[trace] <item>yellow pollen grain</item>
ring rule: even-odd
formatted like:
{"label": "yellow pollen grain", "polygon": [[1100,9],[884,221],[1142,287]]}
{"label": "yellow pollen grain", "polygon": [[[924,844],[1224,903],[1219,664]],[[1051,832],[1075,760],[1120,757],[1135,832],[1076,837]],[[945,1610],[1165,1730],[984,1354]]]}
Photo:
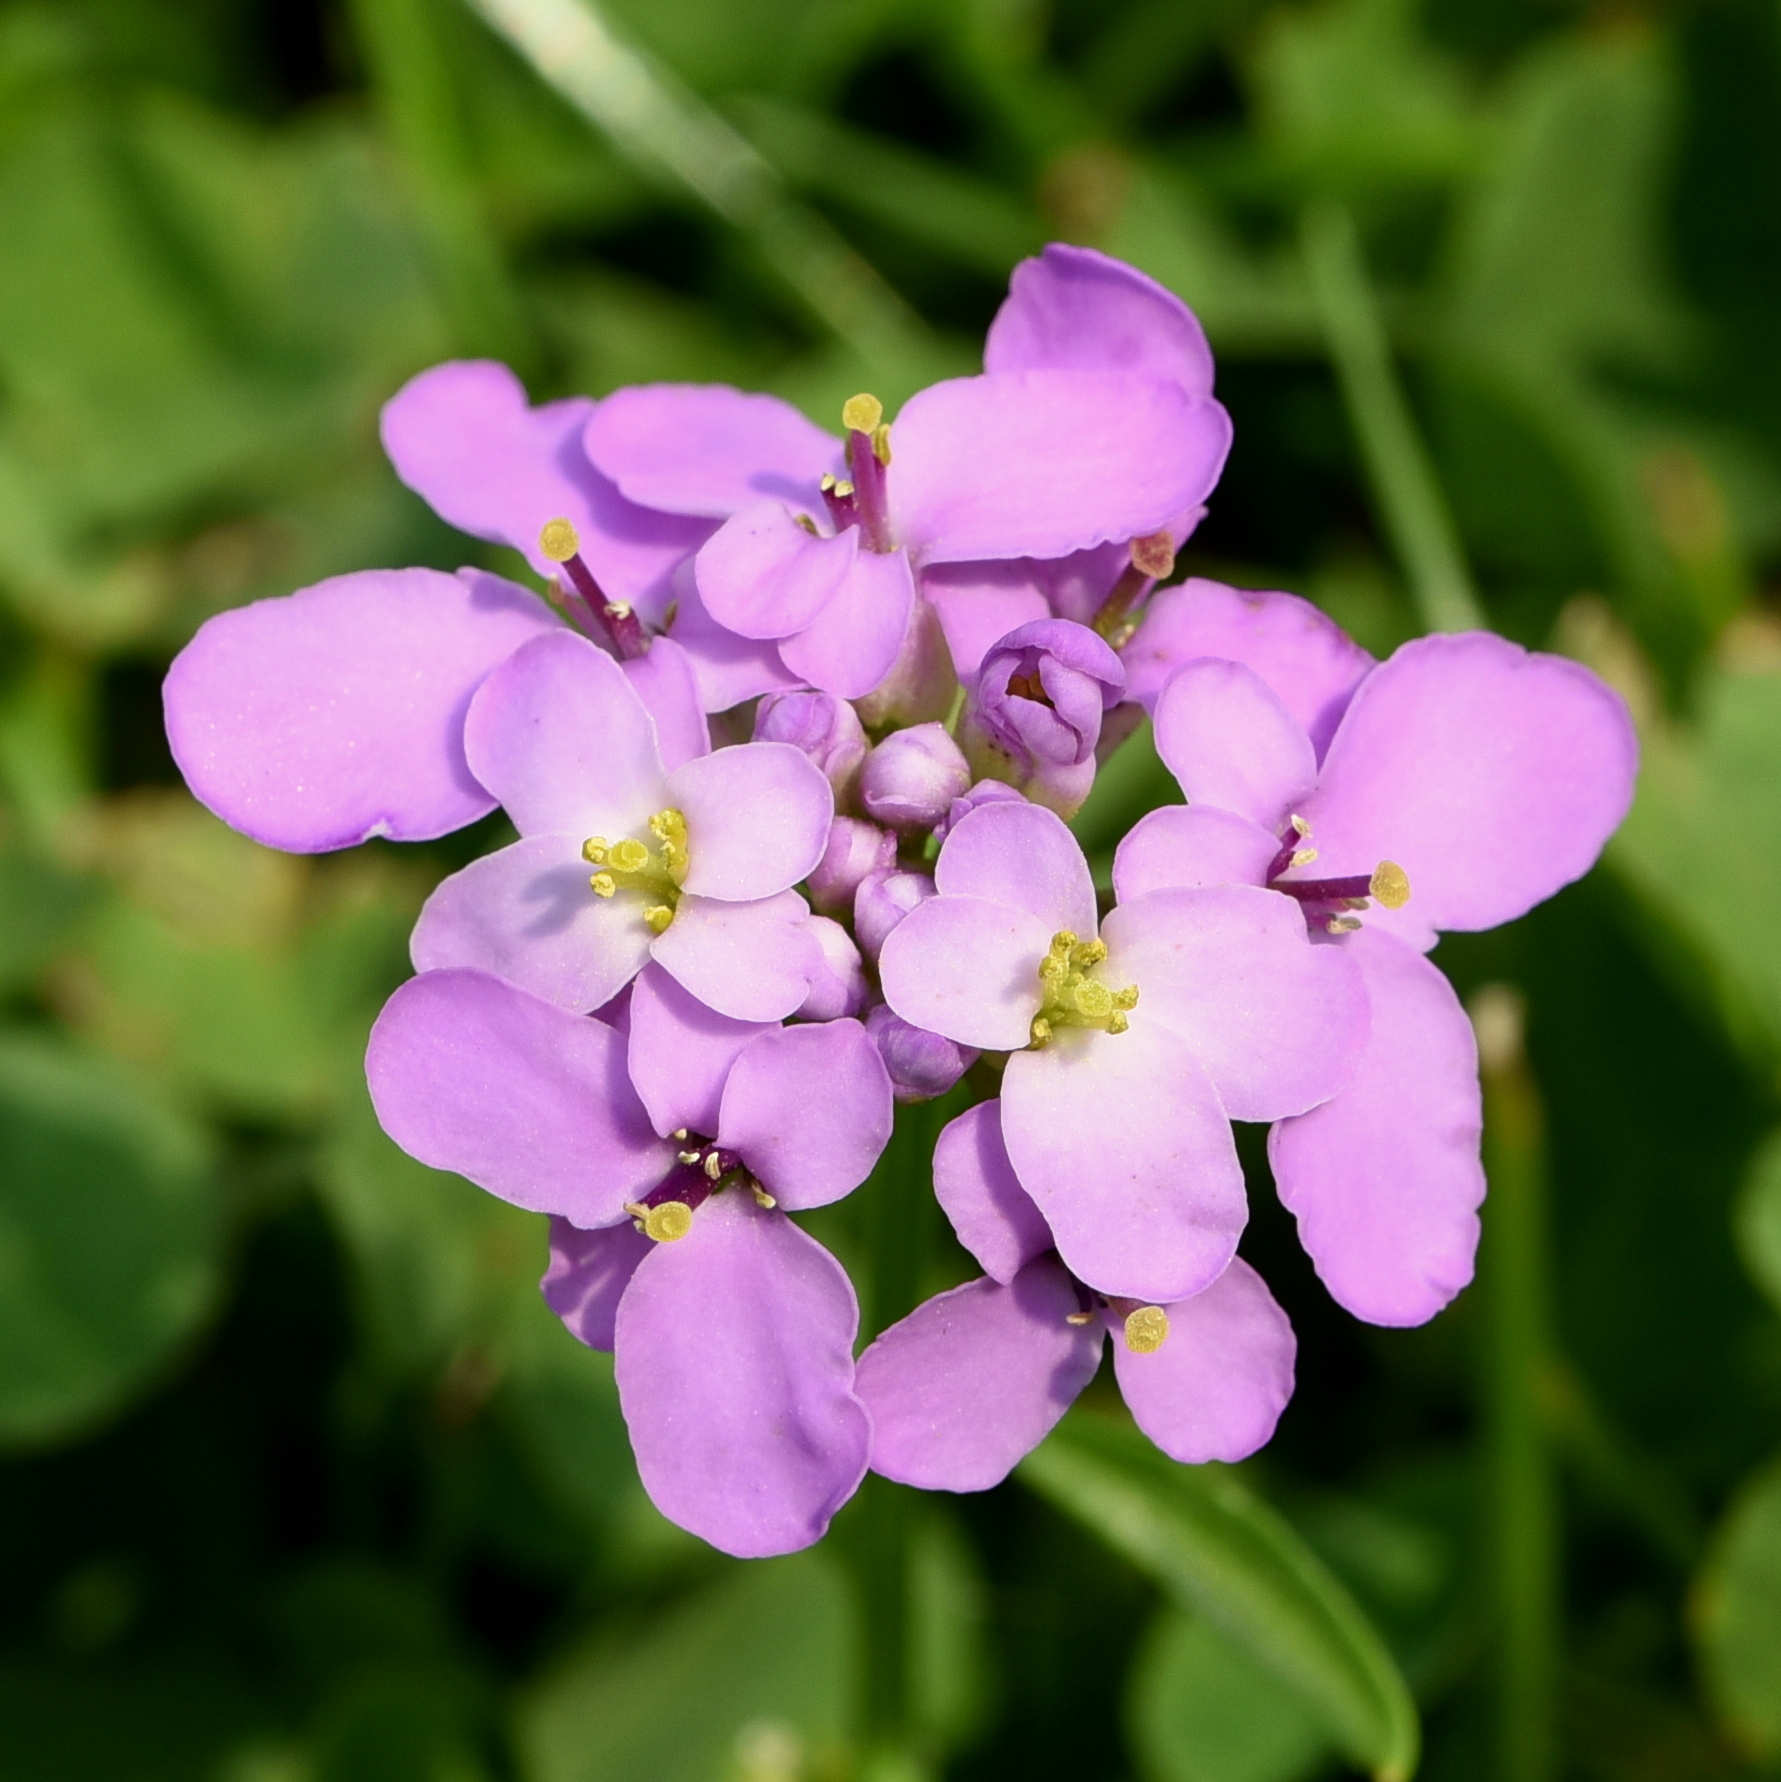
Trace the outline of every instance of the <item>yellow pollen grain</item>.
{"label": "yellow pollen grain", "polygon": [[579,539],[575,528],[567,518],[550,519],[542,528],[539,537],[540,550],[549,560],[559,563],[566,562],[579,552]]}
{"label": "yellow pollen grain", "polygon": [[655,934],[661,935],[672,923],[674,912],[668,905],[653,905],[645,908],[643,913],[645,922]]}
{"label": "yellow pollen grain", "polygon": [[842,425],[850,431],[871,434],[879,427],[883,419],[883,406],[880,400],[869,393],[859,393],[849,398],[844,404],[842,410]]}
{"label": "yellow pollen grain", "polygon": [[1127,1349],[1136,1354],[1149,1354],[1158,1351],[1167,1339],[1170,1327],[1167,1314],[1160,1306],[1149,1305],[1136,1308],[1125,1318],[1124,1335]]}
{"label": "yellow pollen grain", "polygon": [[1131,551],[1131,564],[1144,576],[1154,579],[1163,578],[1172,572],[1175,560],[1175,549],[1169,533],[1163,531],[1132,540]]}
{"label": "yellow pollen grain", "polygon": [[590,888],[596,896],[605,899],[615,896],[617,885],[611,873],[603,871],[591,876],[589,882]]}
{"label": "yellow pollen grain", "polygon": [[690,1231],[693,1220],[692,1208],[680,1201],[667,1201],[649,1209],[644,1218],[644,1233],[656,1242],[672,1242],[682,1238]]}
{"label": "yellow pollen grain", "polygon": [[1371,896],[1387,909],[1398,909],[1406,904],[1411,894],[1410,882],[1404,869],[1395,862],[1384,860],[1379,863],[1372,876],[1369,887]]}

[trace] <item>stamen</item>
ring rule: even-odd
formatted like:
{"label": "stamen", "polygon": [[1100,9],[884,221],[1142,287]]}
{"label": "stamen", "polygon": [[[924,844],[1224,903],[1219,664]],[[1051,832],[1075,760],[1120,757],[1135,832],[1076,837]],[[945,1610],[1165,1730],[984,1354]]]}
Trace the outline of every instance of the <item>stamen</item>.
{"label": "stamen", "polygon": [[666,905],[654,905],[646,907],[643,913],[645,922],[655,934],[659,935],[665,932],[672,922],[674,913],[673,909]]}
{"label": "stamen", "polygon": [[603,871],[591,876],[588,884],[595,895],[603,899],[609,899],[615,895],[617,888],[616,881],[611,873]]}
{"label": "stamen", "polygon": [[1094,1321],[1096,1314],[1092,1311],[1079,1311],[1066,1315],[1065,1322],[1072,1326],[1080,1327],[1088,1325]]}
{"label": "stamen", "polygon": [[1138,990],[1135,984],[1116,989],[1088,974],[1108,957],[1107,945],[1098,938],[1081,942],[1072,930],[1054,933],[1047,954],[1036,967],[1041,986],[1041,1006],[1029,1027],[1030,1045],[1041,1049],[1061,1026],[1095,1029],[1116,1035],[1130,1030],[1126,1013],[1138,1003]]}
{"label": "stamen", "polygon": [[776,1198],[765,1190],[759,1183],[751,1180],[750,1185],[751,1192],[758,1206],[765,1210],[773,1210],[777,1205]]}
{"label": "stamen", "polygon": [[1314,847],[1296,850],[1290,857],[1288,864],[1289,868],[1295,869],[1307,866],[1315,862],[1319,857],[1320,850]]}
{"label": "stamen", "polygon": [[1165,530],[1130,541],[1130,562],[1103,601],[1092,621],[1094,630],[1117,649],[1123,647],[1137,629],[1131,614],[1155,581],[1172,573],[1175,560],[1173,541]]}
{"label": "stamen", "polygon": [[872,430],[871,439],[873,453],[881,467],[888,468],[891,463],[890,430],[888,424],[882,423]]}
{"label": "stamen", "polygon": [[1332,934],[1343,934],[1358,931],[1363,925],[1356,916],[1338,916],[1329,918],[1325,926],[1327,931]]}
{"label": "stamen", "polygon": [[[863,392],[848,399],[842,410],[843,425],[847,430],[847,458],[853,480],[846,499],[847,519],[837,512],[837,524],[858,523],[862,543],[876,553],[888,553],[895,548],[891,535],[885,473],[890,461],[889,426],[883,421],[883,405],[875,396]],[[825,495],[833,511],[843,485],[837,484],[835,493]]]}
{"label": "stamen", "polygon": [[647,652],[649,640],[627,602],[609,602],[579,551],[579,535],[570,520],[559,517],[547,521],[539,533],[539,550],[549,560],[560,565],[565,575],[558,580],[565,599],[584,632],[593,637],[602,634],[622,661],[639,658]]}
{"label": "stamen", "polygon": [[1168,1337],[1170,1328],[1167,1314],[1161,1306],[1148,1305],[1138,1307],[1127,1315],[1124,1327],[1124,1336],[1128,1350],[1137,1354],[1150,1354],[1160,1349]]}
{"label": "stamen", "polygon": [[663,933],[673,920],[689,861],[686,824],[683,813],[669,808],[650,817],[648,826],[655,845],[630,837],[611,842],[604,836],[589,837],[582,845],[583,859],[602,868],[589,881],[592,892],[603,899],[613,897],[620,888],[643,892],[652,899],[643,908],[643,918],[655,934]]}
{"label": "stamen", "polygon": [[1289,819],[1290,825],[1298,836],[1302,839],[1309,839],[1312,834],[1312,827],[1308,820],[1297,814],[1292,814]]}
{"label": "stamen", "polygon": [[[1401,908],[1410,899],[1411,889],[1407,873],[1396,862],[1381,861],[1371,874],[1322,879],[1286,880],[1274,876],[1285,867],[1275,867],[1269,876],[1269,887],[1305,903],[1332,906],[1338,909],[1365,910],[1370,898],[1389,910]],[[1305,851],[1299,849],[1287,864],[1293,866],[1300,864]]]}

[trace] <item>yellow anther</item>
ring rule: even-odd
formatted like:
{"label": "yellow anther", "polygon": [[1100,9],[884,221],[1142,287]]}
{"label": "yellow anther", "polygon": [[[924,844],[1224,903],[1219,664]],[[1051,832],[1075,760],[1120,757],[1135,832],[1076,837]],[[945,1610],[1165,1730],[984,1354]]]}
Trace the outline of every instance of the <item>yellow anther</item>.
{"label": "yellow anther", "polygon": [[[684,1165],[694,1165],[699,1163],[702,1153],[697,1150],[685,1150],[677,1153],[677,1160]],[[685,1136],[683,1131],[679,1136]]]}
{"label": "yellow anther", "polygon": [[1038,972],[1042,981],[1051,982],[1063,977],[1068,972],[1068,964],[1066,960],[1055,955],[1048,955],[1039,963]]}
{"label": "yellow anther", "polygon": [[816,523],[812,517],[804,513],[800,513],[795,516],[795,523],[813,537],[820,536]]}
{"label": "yellow anther", "polygon": [[708,1180],[716,1181],[723,1173],[723,1167],[719,1156],[715,1151],[706,1156],[703,1167]]}
{"label": "yellow anther", "polygon": [[1297,835],[1302,839],[1307,839],[1312,835],[1312,829],[1310,823],[1300,815],[1293,814],[1289,820],[1292,827]]}
{"label": "yellow anther", "polygon": [[853,497],[856,491],[855,486],[851,481],[841,481],[834,484],[832,491],[838,499],[848,499]]}
{"label": "yellow anther", "polygon": [[555,518],[544,524],[539,536],[540,551],[550,560],[559,563],[566,562],[579,552],[578,533],[567,518]]}
{"label": "yellow anther", "polygon": [[1137,985],[1129,985],[1112,993],[1112,1005],[1116,1010],[1127,1011],[1137,1006],[1139,999],[1139,991]]}
{"label": "yellow anther", "polygon": [[1129,1030],[1129,1021],[1124,1013],[1116,1010],[1107,1017],[1104,1030],[1110,1035],[1123,1034]]}
{"label": "yellow anther", "polygon": [[872,446],[874,455],[880,465],[888,468],[891,462],[890,429],[888,424],[881,424],[872,431]]}
{"label": "yellow anther", "polygon": [[1326,925],[1327,932],[1334,934],[1343,934],[1359,930],[1363,926],[1357,917],[1350,916],[1330,917]]}
{"label": "yellow anther", "polygon": [[1043,1047],[1052,1037],[1052,1025],[1044,1016],[1034,1016],[1030,1028],[1030,1044],[1036,1048]]}
{"label": "yellow anther", "polygon": [[768,1192],[757,1182],[751,1182],[750,1186],[753,1197],[757,1205],[766,1210],[771,1210],[777,1206],[776,1198]]}
{"label": "yellow anther", "polygon": [[827,494],[836,492],[838,485],[837,480],[832,473],[824,473],[819,482],[819,488],[822,493]]}
{"label": "yellow anther", "polygon": [[1173,571],[1175,559],[1175,549],[1170,533],[1163,531],[1135,539],[1131,543],[1131,563],[1142,575],[1154,579],[1162,579]]}
{"label": "yellow anther", "polygon": [[596,836],[585,841],[582,848],[583,857],[589,864],[604,865],[607,861],[607,844],[605,838]]}
{"label": "yellow anther", "polygon": [[1127,1349],[1136,1354],[1150,1354],[1160,1349],[1168,1338],[1170,1326],[1167,1314],[1160,1306],[1149,1305],[1136,1308],[1125,1317],[1124,1334]]}
{"label": "yellow anther", "polygon": [[611,845],[607,851],[607,863],[614,871],[628,874],[640,871],[649,864],[649,850],[642,843],[632,839],[625,839]]}
{"label": "yellow anther", "polygon": [[595,895],[603,899],[608,899],[614,896],[617,888],[616,882],[611,873],[603,871],[591,876],[589,882],[590,888]]}
{"label": "yellow anther", "polygon": [[1053,934],[1047,955],[1038,963],[1037,972],[1041,987],[1040,1007],[1030,1026],[1030,1045],[1042,1047],[1059,1027],[1095,1028],[1115,1035],[1129,1030],[1124,1012],[1135,1006],[1139,995],[1135,986],[1115,989],[1089,974],[1109,957],[1106,944],[1098,938],[1080,940],[1073,931],[1061,930]]}
{"label": "yellow anther", "polygon": [[860,393],[849,398],[844,404],[842,410],[842,424],[848,431],[871,434],[880,426],[883,416],[883,406],[879,399],[868,393]]}
{"label": "yellow anther", "polygon": [[1055,956],[1066,959],[1078,943],[1078,937],[1073,931],[1063,930],[1055,933],[1050,943],[1050,952]]}
{"label": "yellow anther", "polygon": [[1071,949],[1070,963],[1080,969],[1084,969],[1106,960],[1108,950],[1104,942],[1098,938],[1092,941],[1079,943]]}
{"label": "yellow anther", "polygon": [[1400,909],[1409,900],[1411,893],[1410,882],[1404,869],[1395,862],[1386,860],[1379,863],[1371,877],[1370,888],[1371,896],[1387,909]]}
{"label": "yellow anther", "polygon": [[684,1142],[689,1138],[689,1129],[685,1128],[675,1129],[671,1135],[674,1139]]}
{"label": "yellow anther", "polygon": [[693,1220],[692,1210],[687,1204],[677,1201],[667,1201],[647,1210],[644,1220],[644,1233],[656,1242],[671,1242],[682,1238],[690,1231]]}
{"label": "yellow anther", "polygon": [[1095,1313],[1091,1311],[1079,1311],[1067,1315],[1065,1320],[1067,1324],[1078,1327],[1086,1326],[1094,1321]]}
{"label": "yellow anther", "polygon": [[1298,868],[1310,865],[1317,860],[1320,851],[1314,847],[1300,849],[1294,852],[1288,864],[1293,868]]}
{"label": "yellow anther", "polygon": [[632,616],[633,610],[629,602],[608,602],[604,608],[604,612],[607,617],[619,621],[627,620]]}
{"label": "yellow anther", "polygon": [[645,922],[655,934],[663,934],[673,921],[674,911],[666,904],[647,906],[643,913]]}

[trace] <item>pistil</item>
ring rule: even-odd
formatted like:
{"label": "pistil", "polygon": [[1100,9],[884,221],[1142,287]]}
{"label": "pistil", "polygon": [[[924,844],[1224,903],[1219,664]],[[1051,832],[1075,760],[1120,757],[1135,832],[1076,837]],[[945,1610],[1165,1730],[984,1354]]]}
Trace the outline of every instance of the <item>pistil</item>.
{"label": "pistil", "polygon": [[1111,989],[1089,973],[1108,957],[1105,943],[1098,939],[1083,942],[1072,931],[1060,931],[1053,936],[1047,956],[1038,964],[1042,1003],[1030,1026],[1030,1046],[1041,1049],[1060,1027],[1078,1027],[1119,1034],[1128,1030],[1127,1012],[1138,1004],[1137,986]]}
{"label": "pistil", "polygon": [[[1326,904],[1339,908],[1364,908],[1369,899],[1393,910],[1403,907],[1410,898],[1410,883],[1404,869],[1394,862],[1384,859],[1371,874],[1320,879],[1272,880],[1269,887],[1308,904]],[[1288,866],[1310,863],[1301,856],[1316,857],[1314,850],[1301,850],[1288,860]]]}
{"label": "pistil", "polygon": [[547,558],[560,565],[564,575],[559,580],[565,600],[588,636],[604,636],[621,660],[637,659],[647,652],[649,640],[630,603],[609,601],[579,551],[579,537],[573,525],[564,517],[548,521],[540,532],[540,549]]}
{"label": "pistil", "polygon": [[847,458],[852,477],[852,497],[864,544],[873,552],[888,553],[894,549],[889,518],[886,473],[891,459],[889,425],[883,422],[883,404],[874,396],[863,392],[852,397],[843,405],[842,420],[847,432]]}

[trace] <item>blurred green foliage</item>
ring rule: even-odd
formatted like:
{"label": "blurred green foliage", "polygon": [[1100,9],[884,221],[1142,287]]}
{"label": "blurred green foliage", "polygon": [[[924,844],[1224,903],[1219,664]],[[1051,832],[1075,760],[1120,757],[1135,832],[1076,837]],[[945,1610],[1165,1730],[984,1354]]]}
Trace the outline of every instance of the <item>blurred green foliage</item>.
{"label": "blurred green foliage", "polygon": [[[1316,0],[613,0],[605,19],[654,95],[634,128],[550,85],[464,0],[0,0],[0,1688],[0,1768],[26,1782],[581,1782],[641,1776],[747,1782],[935,1776],[1265,1782],[1406,1763],[1419,1699],[1426,1777],[1500,1777],[1499,1604],[1486,1322],[1472,1294],[1420,1332],[1359,1329],[1323,1297],[1248,1145],[1256,1218],[1246,1243],[1301,1332],[1300,1390],[1269,1453],[1236,1474],[1185,1475],[1132,1454],[1101,1392],[1020,1478],[981,1499],[916,1502],[873,1485],[817,1553],[749,1568],[720,1560],[658,1518],[636,1485],[610,1374],[543,1310],[539,1223],[404,1158],[377,1131],[359,1078],[363,1040],[427,888],[496,833],[307,862],[264,854],[186,799],[160,736],[159,675],[205,615],[357,566],[499,560],[449,533],[395,482],[376,449],[376,408],[406,375],[452,353],[500,352],[544,395],[656,378],[725,379],[784,392],[823,418],[855,387],[893,398],[972,360],[1013,261],[1054,237],[1092,242],[1142,265],[1194,303],[1213,337],[1237,449],[1183,569],[1308,593],[1379,652],[1419,629],[1417,576],[1344,404],[1300,230],[1313,205],[1350,215],[1441,497],[1493,625],[1592,662],[1632,699],[1647,749],[1639,801],[1604,870],[1507,932],[1442,945],[1458,986],[1518,985],[1544,1130],[1552,1330],[1525,1383],[1559,1488],[1557,1727],[1564,1774],[1616,1782],[1746,1777],[1781,1762],[1781,1162],[1781,605],[1781,16],[1772,0]],[[967,1271],[937,1229],[896,1212],[894,1164],[813,1227],[866,1277],[874,1320]],[[1136,741],[1103,788],[1092,847],[1160,793]],[[904,1518],[890,1599],[874,1530]]]}

